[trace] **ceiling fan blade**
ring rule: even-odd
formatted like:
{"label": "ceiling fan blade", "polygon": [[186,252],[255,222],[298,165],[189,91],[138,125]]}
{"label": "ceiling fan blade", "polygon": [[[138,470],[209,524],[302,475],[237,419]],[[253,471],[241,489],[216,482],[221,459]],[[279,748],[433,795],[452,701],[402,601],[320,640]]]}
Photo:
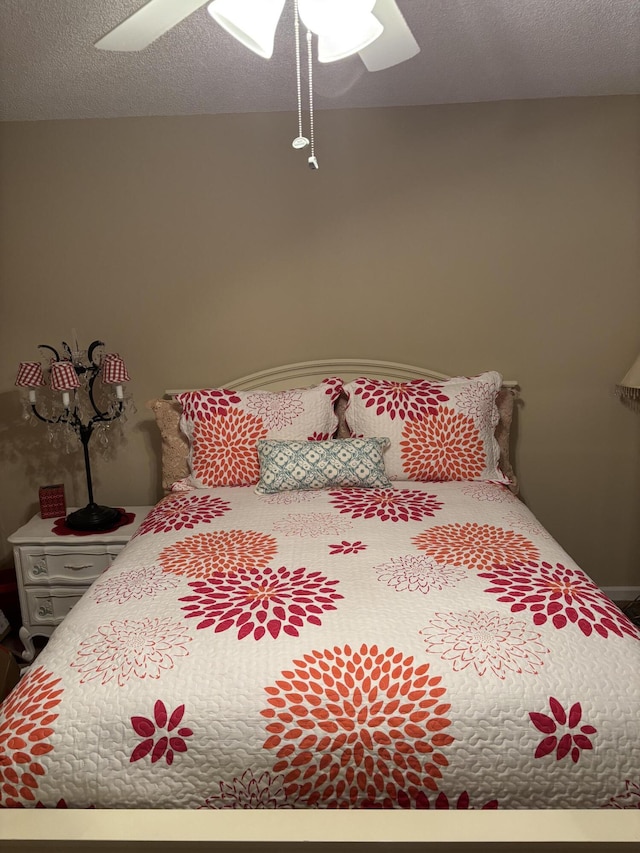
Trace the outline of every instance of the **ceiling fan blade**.
{"label": "ceiling fan blade", "polygon": [[118,51],[139,51],[146,47],[159,37],[199,8],[206,4],[206,0],[150,0],[146,4],[132,14],[107,34],[95,43],[95,47],[103,50]]}
{"label": "ceiling fan blade", "polygon": [[397,5],[395,0],[377,0],[373,13],[384,26],[384,31],[376,40],[366,47],[359,51],[359,55],[369,71],[376,71],[385,69],[410,59],[419,52],[420,48]]}

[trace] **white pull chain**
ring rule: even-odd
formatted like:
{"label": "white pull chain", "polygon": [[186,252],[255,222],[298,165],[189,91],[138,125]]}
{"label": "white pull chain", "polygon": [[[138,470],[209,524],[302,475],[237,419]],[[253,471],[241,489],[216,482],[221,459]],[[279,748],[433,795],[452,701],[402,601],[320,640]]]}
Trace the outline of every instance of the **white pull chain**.
{"label": "white pull chain", "polygon": [[300,23],[298,7],[298,0],[294,0],[294,20],[295,42],[296,70],[297,99],[298,115],[298,136],[292,142],[292,146],[296,149],[300,149],[309,145],[309,140],[303,135],[302,120],[301,74],[300,41]]}
{"label": "white pull chain", "polygon": [[308,70],[309,96],[310,139],[310,155],[308,159],[309,168],[316,170],[319,168],[317,159],[315,155],[314,124],[313,97],[313,79],[312,56],[312,34],[310,30],[307,30],[307,48]]}

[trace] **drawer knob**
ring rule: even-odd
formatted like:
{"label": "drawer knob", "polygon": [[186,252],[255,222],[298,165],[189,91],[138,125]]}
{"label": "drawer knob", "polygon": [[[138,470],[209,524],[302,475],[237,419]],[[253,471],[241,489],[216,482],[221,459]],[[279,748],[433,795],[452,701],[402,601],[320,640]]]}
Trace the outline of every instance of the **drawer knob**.
{"label": "drawer knob", "polygon": [[75,565],[68,564],[64,564],[64,568],[66,569],[77,570],[87,569],[92,568],[93,564]]}

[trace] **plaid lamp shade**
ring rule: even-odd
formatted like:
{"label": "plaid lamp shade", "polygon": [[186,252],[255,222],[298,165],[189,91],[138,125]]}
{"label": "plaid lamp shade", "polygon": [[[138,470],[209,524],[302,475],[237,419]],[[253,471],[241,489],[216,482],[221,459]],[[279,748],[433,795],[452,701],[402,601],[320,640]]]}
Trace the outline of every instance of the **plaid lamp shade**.
{"label": "plaid lamp shade", "polygon": [[68,361],[63,360],[59,361],[52,361],[50,369],[50,385],[53,390],[62,391],[67,391],[79,387],[79,382],[78,377],[72,363]]}
{"label": "plaid lamp shade", "polygon": [[117,385],[130,381],[130,377],[128,373],[123,359],[116,353],[108,353],[104,355],[102,362],[102,379],[103,383]]}
{"label": "plaid lamp shade", "polygon": [[41,364],[37,362],[20,362],[17,377],[15,381],[15,386],[33,388],[45,385]]}

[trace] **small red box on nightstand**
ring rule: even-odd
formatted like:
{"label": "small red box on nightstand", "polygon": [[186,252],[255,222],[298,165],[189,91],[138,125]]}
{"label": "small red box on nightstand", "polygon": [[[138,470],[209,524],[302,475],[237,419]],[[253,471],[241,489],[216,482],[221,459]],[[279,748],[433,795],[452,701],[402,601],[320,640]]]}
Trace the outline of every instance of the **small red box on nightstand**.
{"label": "small red box on nightstand", "polygon": [[63,484],[57,484],[40,487],[39,492],[40,514],[43,519],[48,518],[58,518],[66,515],[66,504]]}

